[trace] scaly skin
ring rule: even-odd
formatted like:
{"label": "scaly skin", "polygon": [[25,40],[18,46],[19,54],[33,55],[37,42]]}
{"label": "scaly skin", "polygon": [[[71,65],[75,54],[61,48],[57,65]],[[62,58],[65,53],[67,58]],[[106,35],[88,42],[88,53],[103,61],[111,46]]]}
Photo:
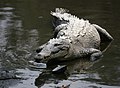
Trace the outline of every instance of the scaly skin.
{"label": "scaly skin", "polygon": [[107,31],[99,26],[95,24],[90,24],[88,20],[79,19],[79,18],[75,16],[68,13],[68,10],[67,10],[60,8],[56,8],[55,12],[51,12],[51,14],[54,18],[53,23],[54,28],[55,26],[54,34],[54,38],[49,41],[45,44],[39,47],[39,49],[37,49],[37,53],[38,53],[35,58],[38,62],[40,60],[44,61],[48,61],[52,59],[57,59],[61,61],[64,60],[70,60],[71,57],[72,59],[82,57],[89,56],[91,61],[95,61],[96,60],[100,57],[102,56],[102,52],[99,49],[102,38],[101,35],[103,35],[106,40],[112,41],[113,39]]}

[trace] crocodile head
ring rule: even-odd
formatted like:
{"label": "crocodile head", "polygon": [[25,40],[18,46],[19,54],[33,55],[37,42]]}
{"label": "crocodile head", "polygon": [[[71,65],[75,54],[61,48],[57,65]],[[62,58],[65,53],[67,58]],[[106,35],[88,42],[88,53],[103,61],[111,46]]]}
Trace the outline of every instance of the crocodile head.
{"label": "crocodile head", "polygon": [[68,41],[64,39],[50,39],[47,43],[41,46],[36,50],[37,54],[35,57],[35,61],[38,62],[47,62],[52,59],[53,59],[57,60],[56,59],[60,60],[58,59],[62,60],[65,56],[67,56],[70,46],[69,41]]}

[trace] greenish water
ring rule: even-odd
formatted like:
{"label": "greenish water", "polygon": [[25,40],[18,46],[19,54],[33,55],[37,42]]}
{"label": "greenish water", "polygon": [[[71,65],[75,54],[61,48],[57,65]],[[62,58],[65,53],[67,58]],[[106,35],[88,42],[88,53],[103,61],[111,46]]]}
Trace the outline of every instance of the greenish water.
{"label": "greenish water", "polygon": [[[118,0],[51,0],[53,1],[47,0],[0,0],[0,69],[5,69],[14,70],[19,73],[17,74],[20,76],[24,78],[24,79],[19,80],[15,79],[4,80],[0,80],[0,88],[55,88],[55,86],[68,85],[70,84],[70,88],[119,88],[120,86],[120,29],[120,23],[119,25],[120,19],[120,4],[119,6],[120,1]],[[84,60],[84,63],[80,61],[73,62],[69,62],[67,63],[69,67],[69,74],[55,75],[51,74],[49,71],[45,71],[45,69],[39,69],[31,68],[28,63],[29,60],[33,60],[34,53],[36,48],[40,45],[48,41],[52,36],[52,25],[51,21],[52,17],[50,15],[50,11],[55,9],[57,7],[61,7],[69,9],[71,13],[81,18],[88,19],[91,23],[95,23],[103,27],[104,28],[113,36],[114,40],[111,45],[104,54],[104,57],[99,61],[94,64],[90,69],[85,72],[83,72],[83,67],[86,68],[88,67],[92,64]]]}

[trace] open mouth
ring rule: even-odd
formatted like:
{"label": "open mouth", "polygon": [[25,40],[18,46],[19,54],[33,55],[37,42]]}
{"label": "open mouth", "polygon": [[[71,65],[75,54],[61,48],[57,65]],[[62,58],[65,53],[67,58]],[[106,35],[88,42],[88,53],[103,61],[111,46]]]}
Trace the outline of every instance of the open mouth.
{"label": "open mouth", "polygon": [[40,63],[41,63],[41,60],[43,59],[36,59],[35,57],[35,62]]}

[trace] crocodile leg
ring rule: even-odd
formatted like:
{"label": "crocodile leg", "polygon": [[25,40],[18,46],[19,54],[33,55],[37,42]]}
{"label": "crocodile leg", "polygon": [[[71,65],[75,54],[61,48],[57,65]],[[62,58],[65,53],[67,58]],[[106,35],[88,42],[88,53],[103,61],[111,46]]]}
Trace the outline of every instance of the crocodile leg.
{"label": "crocodile leg", "polygon": [[100,50],[92,48],[86,48],[78,53],[80,54],[78,55],[86,56],[90,56],[90,61],[95,61],[101,57],[102,56],[102,52]]}
{"label": "crocodile leg", "polygon": [[[97,30],[98,31],[102,38],[103,39],[104,39],[108,41],[112,41],[113,39],[113,38],[106,30],[99,26],[95,24],[92,24]],[[106,38],[107,39],[105,39],[105,38]]]}

